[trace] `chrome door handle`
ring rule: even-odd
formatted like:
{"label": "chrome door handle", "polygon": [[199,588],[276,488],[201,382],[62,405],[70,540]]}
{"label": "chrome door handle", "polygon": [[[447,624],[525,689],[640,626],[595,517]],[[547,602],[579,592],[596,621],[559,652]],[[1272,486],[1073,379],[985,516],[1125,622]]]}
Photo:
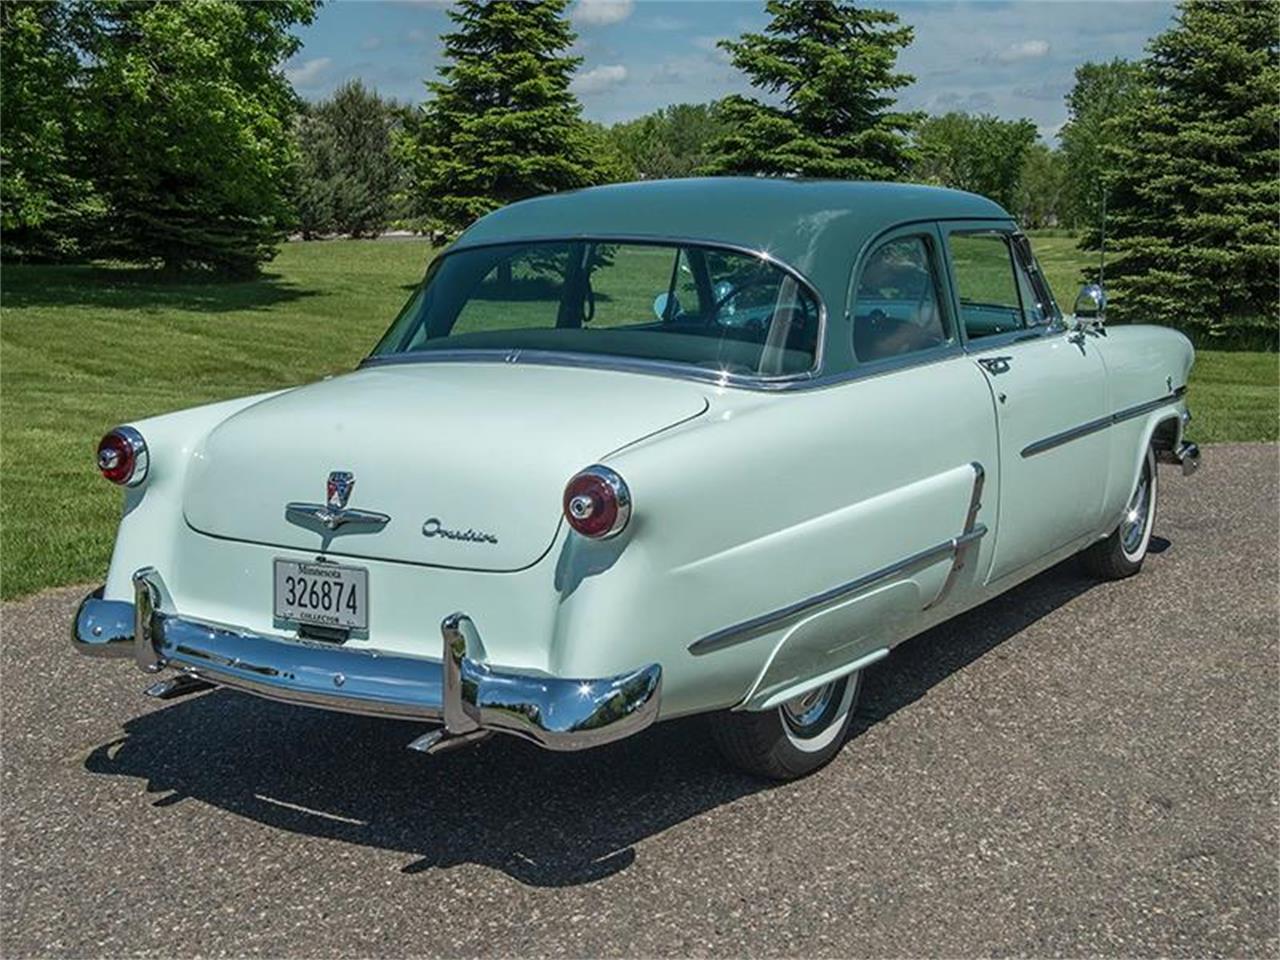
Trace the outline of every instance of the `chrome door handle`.
{"label": "chrome door handle", "polygon": [[990,374],[995,375],[1003,374],[1009,370],[1013,357],[1009,356],[996,356],[998,357],[980,358],[976,361],[983,366]]}

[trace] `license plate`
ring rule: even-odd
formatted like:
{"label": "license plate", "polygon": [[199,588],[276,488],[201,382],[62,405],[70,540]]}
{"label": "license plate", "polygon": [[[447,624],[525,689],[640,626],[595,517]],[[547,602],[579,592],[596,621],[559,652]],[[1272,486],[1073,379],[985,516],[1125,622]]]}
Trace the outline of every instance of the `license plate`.
{"label": "license plate", "polygon": [[276,559],[274,563],[274,614],[277,619],[346,629],[365,630],[368,623],[368,571],[364,568],[325,563],[304,562]]}

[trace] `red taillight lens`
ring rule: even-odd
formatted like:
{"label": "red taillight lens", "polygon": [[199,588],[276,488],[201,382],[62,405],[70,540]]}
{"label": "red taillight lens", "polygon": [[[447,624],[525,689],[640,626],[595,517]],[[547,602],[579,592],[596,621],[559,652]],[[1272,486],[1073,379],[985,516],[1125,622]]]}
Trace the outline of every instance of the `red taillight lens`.
{"label": "red taillight lens", "polygon": [[607,467],[596,465],[583,470],[573,477],[566,486],[563,499],[564,514],[571,527],[581,535],[595,539],[602,539],[617,535],[625,528],[631,513],[631,499],[629,490],[619,474]]}
{"label": "red taillight lens", "polygon": [[131,427],[120,427],[106,434],[99,443],[97,454],[97,465],[103,476],[113,483],[132,486],[142,482],[146,475],[148,466],[148,454],[146,445],[140,433]]}

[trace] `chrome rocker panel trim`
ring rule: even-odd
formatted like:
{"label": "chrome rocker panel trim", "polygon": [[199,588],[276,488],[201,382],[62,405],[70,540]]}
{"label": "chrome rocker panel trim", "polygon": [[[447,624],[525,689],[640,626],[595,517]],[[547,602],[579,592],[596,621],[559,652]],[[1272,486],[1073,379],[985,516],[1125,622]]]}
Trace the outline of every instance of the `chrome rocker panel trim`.
{"label": "chrome rocker panel trim", "polygon": [[363,715],[444,723],[446,737],[474,735],[481,731],[508,733],[552,750],[583,750],[624,738],[647,728],[657,717],[661,693],[661,667],[654,663],[614,677],[573,679],[495,669],[483,661],[483,645],[471,619],[460,612],[447,617],[441,625],[443,660],[246,633],[231,627],[183,618],[175,612],[158,572],[146,567],[134,574],[135,603],[102,599],[101,589],[85,598],[76,614],[72,639],[77,651],[92,656],[132,657],[146,673],[169,667],[190,678],[288,703]]}

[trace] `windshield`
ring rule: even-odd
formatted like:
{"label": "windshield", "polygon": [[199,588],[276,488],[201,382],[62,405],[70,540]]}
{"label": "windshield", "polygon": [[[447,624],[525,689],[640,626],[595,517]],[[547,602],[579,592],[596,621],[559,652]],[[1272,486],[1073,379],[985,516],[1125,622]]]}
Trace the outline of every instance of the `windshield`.
{"label": "windshield", "polygon": [[817,298],[797,278],[767,260],[749,254],[696,245],[577,240],[516,243],[457,250],[439,258],[372,354],[373,358],[451,350],[515,352],[538,351],[606,356],[681,364],[729,374],[775,376],[808,372],[815,365],[820,315]]}

